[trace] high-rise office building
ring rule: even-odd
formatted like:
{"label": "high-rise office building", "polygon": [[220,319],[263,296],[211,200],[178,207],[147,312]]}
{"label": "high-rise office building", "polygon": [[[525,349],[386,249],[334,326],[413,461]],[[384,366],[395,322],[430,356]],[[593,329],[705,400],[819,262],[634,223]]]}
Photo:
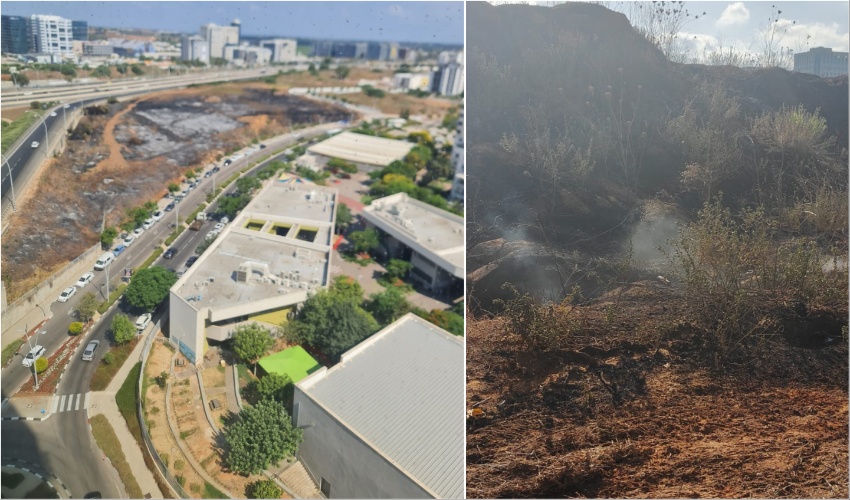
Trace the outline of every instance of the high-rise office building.
{"label": "high-rise office building", "polygon": [[295,60],[297,52],[297,41],[294,39],[272,39],[270,40],[263,40],[259,42],[259,46],[271,50],[270,62],[287,62]]}
{"label": "high-rise office building", "polygon": [[209,44],[207,40],[200,36],[194,35],[189,36],[185,36],[182,38],[181,51],[181,59],[186,61],[197,60],[203,62],[208,63],[210,59],[209,52]]}
{"label": "high-rise office building", "polygon": [[88,25],[87,21],[72,21],[72,39],[76,41],[88,41]]}
{"label": "high-rise office building", "polygon": [[219,26],[211,23],[202,26],[200,30],[200,35],[206,40],[209,45],[209,58],[224,58],[224,47],[227,45],[239,45],[240,26]]}
{"label": "high-rise office building", "polygon": [[30,28],[30,20],[24,17],[16,16],[2,15],[2,19],[0,23],[0,29],[2,48],[3,54],[25,54],[30,52],[31,43]]}
{"label": "high-rise office building", "polygon": [[35,52],[42,53],[69,55],[73,54],[72,22],[59,16],[47,15],[32,15],[30,18],[30,25],[32,40],[32,48]]}

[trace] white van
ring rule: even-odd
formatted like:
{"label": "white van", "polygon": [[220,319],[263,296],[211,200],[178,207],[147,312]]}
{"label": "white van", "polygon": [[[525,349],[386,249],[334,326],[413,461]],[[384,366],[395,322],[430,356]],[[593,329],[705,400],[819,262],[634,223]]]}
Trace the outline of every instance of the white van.
{"label": "white van", "polygon": [[115,258],[114,254],[111,252],[107,252],[102,255],[96,262],[94,266],[94,270],[103,270],[113,262]]}

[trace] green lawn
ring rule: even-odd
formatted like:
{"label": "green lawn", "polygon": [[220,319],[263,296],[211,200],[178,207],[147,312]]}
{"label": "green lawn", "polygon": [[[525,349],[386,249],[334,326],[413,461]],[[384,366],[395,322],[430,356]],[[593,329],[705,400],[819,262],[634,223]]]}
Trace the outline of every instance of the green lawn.
{"label": "green lawn", "polygon": [[204,494],[203,498],[210,499],[228,499],[229,497],[216,488],[210,483],[205,481]]}
{"label": "green lawn", "polygon": [[127,359],[135,346],[139,342],[139,337],[136,337],[126,344],[113,347],[108,351],[113,353],[114,360],[109,364],[100,363],[92,377],[91,384],[91,390],[96,391],[100,391],[106,388]]}
{"label": "green lawn", "polygon": [[17,339],[10,344],[2,350],[2,360],[0,361],[0,365],[5,366],[7,362],[11,359],[20,347],[24,342],[24,339]]}
{"label": "green lawn", "polygon": [[30,126],[38,120],[43,112],[41,111],[27,111],[22,117],[10,123],[2,128],[2,136],[0,139],[0,149],[2,153],[6,153],[8,148],[20,137],[28,130]]}
{"label": "green lawn", "polygon": [[127,462],[116,433],[105,415],[99,414],[90,419],[92,432],[99,447],[109,459],[117,471],[123,483],[130,498],[142,498],[143,494]]}
{"label": "green lawn", "polygon": [[119,299],[128,285],[127,283],[120,283],[117,288],[110,293],[108,301],[103,302],[99,305],[97,310],[100,314],[104,314],[109,307],[117,300]]}

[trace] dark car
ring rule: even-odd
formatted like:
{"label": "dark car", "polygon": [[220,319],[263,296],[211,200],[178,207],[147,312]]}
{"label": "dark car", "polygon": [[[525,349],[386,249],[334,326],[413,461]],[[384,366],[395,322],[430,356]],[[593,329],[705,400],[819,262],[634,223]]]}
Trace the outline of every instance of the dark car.
{"label": "dark car", "polygon": [[171,203],[165,207],[165,211],[168,212],[172,211],[175,207],[175,203],[173,202]]}
{"label": "dark car", "polygon": [[209,171],[204,174],[204,178],[208,178],[212,176],[213,172],[214,171]]}
{"label": "dark car", "polygon": [[172,259],[178,252],[178,248],[174,247],[167,249],[163,256],[166,259]]}
{"label": "dark car", "polygon": [[212,169],[213,174],[214,173],[216,173],[220,171],[220,167],[216,166]]}
{"label": "dark car", "polygon": [[228,159],[226,159],[223,164],[225,166],[229,166],[232,162],[232,160]]}
{"label": "dark car", "polygon": [[191,256],[186,262],[186,266],[187,268],[190,267],[197,261],[198,257],[199,256]]}
{"label": "dark car", "polygon": [[83,499],[103,499],[102,494],[98,491],[93,491],[95,492],[90,492],[84,495]]}
{"label": "dark car", "polygon": [[263,149],[267,147],[263,144],[260,144],[259,147],[261,149]]}

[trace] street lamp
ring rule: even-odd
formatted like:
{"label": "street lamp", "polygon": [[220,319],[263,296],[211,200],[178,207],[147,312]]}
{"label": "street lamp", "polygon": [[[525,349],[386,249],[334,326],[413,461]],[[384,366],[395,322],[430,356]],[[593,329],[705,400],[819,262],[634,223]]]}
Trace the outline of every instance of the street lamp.
{"label": "street lamp", "polygon": [[[35,390],[38,390],[39,386],[38,378],[37,376],[36,359],[33,359],[33,362],[31,366],[33,372],[35,385]],[[30,348],[30,352],[33,352],[33,347],[29,333],[28,324],[25,324],[25,336],[27,339],[28,344]],[[47,334],[46,330],[40,330],[38,333],[42,335]]]}
{"label": "street lamp", "polygon": [[0,158],[4,160],[7,166],[9,173],[10,182],[12,198],[12,203],[13,211],[16,211],[16,201],[14,189],[14,181],[12,171],[9,162],[5,157],[0,154]]}
{"label": "street lamp", "polygon": [[49,140],[48,129],[46,124],[46,120],[47,116],[43,117],[42,123],[45,129],[45,148],[43,151],[46,159],[48,157],[47,153],[47,149],[49,149]]}

